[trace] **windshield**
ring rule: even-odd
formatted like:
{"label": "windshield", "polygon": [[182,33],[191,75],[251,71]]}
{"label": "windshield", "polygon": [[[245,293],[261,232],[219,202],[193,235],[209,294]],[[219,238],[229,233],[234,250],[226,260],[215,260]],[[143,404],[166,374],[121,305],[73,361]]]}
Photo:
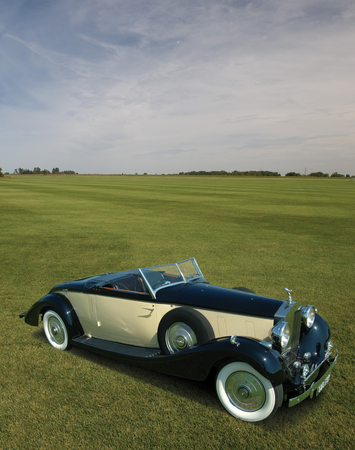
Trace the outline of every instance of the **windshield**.
{"label": "windshield", "polygon": [[204,278],[200,269],[195,259],[191,257],[190,259],[177,263],[160,266],[144,268],[139,270],[147,284],[150,291],[155,299],[155,294],[159,289],[173,284],[184,283],[197,280],[204,281]]}

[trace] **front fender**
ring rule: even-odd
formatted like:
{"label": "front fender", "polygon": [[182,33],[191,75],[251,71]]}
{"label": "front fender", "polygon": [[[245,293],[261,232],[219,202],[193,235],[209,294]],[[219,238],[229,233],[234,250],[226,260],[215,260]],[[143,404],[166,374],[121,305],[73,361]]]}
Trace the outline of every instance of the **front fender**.
{"label": "front fender", "polygon": [[25,322],[32,326],[38,326],[39,322],[39,316],[49,309],[52,309],[58,312],[62,316],[71,332],[71,336],[78,337],[84,333],[82,327],[75,311],[69,300],[64,295],[56,294],[47,294],[47,295],[38,300],[25,314]]}
{"label": "front fender", "polygon": [[316,317],[313,326],[308,330],[303,332],[299,344],[300,354],[303,354],[305,352],[310,352],[312,356],[312,359],[323,360],[327,349],[325,345],[330,338],[330,331],[329,327],[327,323],[320,315],[316,314]]}
{"label": "front fender", "polygon": [[[278,352],[272,349],[266,347],[257,340],[244,337],[238,337],[235,344],[229,344],[233,349],[227,349],[231,352],[226,358],[225,356],[214,365],[219,369],[223,367],[227,362],[238,361],[245,362],[251,366],[274,384],[280,384],[284,382],[287,376],[287,367],[284,361]],[[228,348],[228,344],[226,343],[226,347]]]}
{"label": "front fender", "polygon": [[[229,338],[214,340],[204,345],[198,346],[188,350],[169,355],[159,356],[156,358],[145,358],[144,367],[168,374],[196,380],[205,380],[214,368],[218,370],[227,364],[231,362],[239,361],[247,363],[268,379],[275,385],[285,382],[287,370],[284,362],[281,358],[278,352],[267,348],[255,340],[238,336],[236,345],[231,343]],[[135,363],[142,362],[142,360]]]}

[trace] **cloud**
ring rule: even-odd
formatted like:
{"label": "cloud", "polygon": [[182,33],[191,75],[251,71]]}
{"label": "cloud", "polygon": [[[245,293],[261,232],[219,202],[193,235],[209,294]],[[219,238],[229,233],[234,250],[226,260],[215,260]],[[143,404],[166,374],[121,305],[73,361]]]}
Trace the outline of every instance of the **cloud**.
{"label": "cloud", "polygon": [[153,151],[145,153],[141,152],[134,155],[135,157],[140,158],[144,157],[147,158],[153,158],[157,157],[170,158],[171,156],[180,155],[178,156],[189,153],[194,150],[179,149],[173,148],[174,149],[168,148],[160,151]]}

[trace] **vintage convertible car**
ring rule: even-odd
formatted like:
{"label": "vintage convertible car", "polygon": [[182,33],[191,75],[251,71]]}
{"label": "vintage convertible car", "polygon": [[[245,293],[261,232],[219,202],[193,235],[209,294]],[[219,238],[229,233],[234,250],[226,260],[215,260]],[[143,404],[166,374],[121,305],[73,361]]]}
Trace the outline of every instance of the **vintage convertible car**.
{"label": "vintage convertible car", "polygon": [[67,350],[73,345],[149,369],[190,379],[205,380],[210,373],[215,374],[217,394],[222,404],[230,414],[243,420],[257,422],[271,417],[285,400],[291,406],[319,394],[328,382],[337,358],[337,350],[333,350],[329,328],[326,322],[312,305],[304,306],[294,301],[288,289],[288,299],[284,301],[257,295],[250,290],[242,287],[231,289],[217,287],[206,282],[194,257],[178,263],[89,277],[55,286],[48,294],[39,300],[25,313],[20,314],[29,325],[37,326],[42,316],[45,335],[52,346],[60,350]]}

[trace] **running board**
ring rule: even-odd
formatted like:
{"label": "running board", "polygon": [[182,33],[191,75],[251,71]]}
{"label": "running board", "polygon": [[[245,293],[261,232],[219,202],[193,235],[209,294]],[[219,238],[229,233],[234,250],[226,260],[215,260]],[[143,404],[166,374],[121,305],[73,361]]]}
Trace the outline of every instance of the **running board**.
{"label": "running board", "polygon": [[150,348],[140,347],[123,344],[87,336],[88,335],[84,335],[79,337],[72,340],[72,344],[79,347],[88,349],[98,353],[105,352],[111,353],[143,358],[148,358],[159,355],[161,353],[159,349],[154,348]]}

